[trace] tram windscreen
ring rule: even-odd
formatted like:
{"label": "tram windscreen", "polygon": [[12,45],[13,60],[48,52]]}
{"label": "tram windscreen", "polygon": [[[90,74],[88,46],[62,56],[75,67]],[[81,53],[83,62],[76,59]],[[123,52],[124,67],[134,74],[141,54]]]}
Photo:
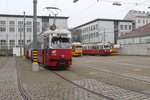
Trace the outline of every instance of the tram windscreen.
{"label": "tram windscreen", "polygon": [[82,46],[76,46],[76,49],[81,50],[82,50]]}
{"label": "tram windscreen", "polygon": [[105,49],[110,49],[110,46],[105,45],[104,48]]}
{"label": "tram windscreen", "polygon": [[66,49],[71,48],[71,43],[69,38],[59,37],[53,37],[52,39],[51,46],[56,49]]}

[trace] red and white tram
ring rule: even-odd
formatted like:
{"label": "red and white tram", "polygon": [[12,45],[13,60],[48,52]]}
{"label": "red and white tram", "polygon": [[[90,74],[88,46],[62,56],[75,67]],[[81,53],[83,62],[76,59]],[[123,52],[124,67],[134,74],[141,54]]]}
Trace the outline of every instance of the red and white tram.
{"label": "red and white tram", "polygon": [[[67,68],[71,66],[72,64],[72,57],[71,40],[70,42],[71,36],[71,32],[67,30],[63,29],[61,29],[49,30],[51,29],[47,30],[41,33],[37,36],[38,50],[38,62],[47,66],[54,67],[60,67]],[[32,59],[32,52],[29,48],[28,51],[28,57]],[[30,47],[32,46],[28,45],[30,49]],[[31,43],[30,43],[31,45],[33,44]]]}
{"label": "red and white tram", "polygon": [[101,44],[94,44],[84,45],[83,48],[83,55],[101,55],[99,56],[103,55],[102,56],[106,55],[110,55],[110,44],[108,43],[103,44],[105,43],[103,43],[99,43]]}
{"label": "red and white tram", "polygon": [[26,44],[26,48],[25,53],[26,58],[32,59],[32,51],[31,47],[32,49],[31,45],[32,47],[32,42],[28,42],[30,43]]}

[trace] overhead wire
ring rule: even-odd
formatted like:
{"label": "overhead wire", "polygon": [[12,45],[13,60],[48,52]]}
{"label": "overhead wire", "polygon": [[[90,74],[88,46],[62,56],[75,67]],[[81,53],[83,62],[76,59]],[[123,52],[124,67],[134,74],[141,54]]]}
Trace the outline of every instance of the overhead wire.
{"label": "overhead wire", "polygon": [[150,5],[148,4],[139,3],[131,2],[124,2],[120,1],[122,2],[118,1],[106,0],[99,0],[102,2],[111,2],[109,3],[117,2],[123,4],[129,4],[142,5]]}
{"label": "overhead wire", "polygon": [[[76,14],[68,20],[70,20],[70,21],[76,17],[83,14],[85,12],[92,7],[97,4],[97,3],[98,2],[94,3],[89,6],[80,12]],[[61,26],[66,23],[68,22],[64,22],[64,23],[59,26]]]}
{"label": "overhead wire", "polygon": [[[69,18],[70,21],[81,15],[89,9],[96,5],[97,4],[99,4],[97,3],[102,1],[103,3],[103,1],[106,2],[113,2],[115,1],[107,0],[98,0],[97,2],[92,4],[85,9],[73,16],[74,17]],[[128,9],[130,9],[136,6],[141,5],[146,5],[143,3],[149,2],[149,0],[145,0],[145,1],[138,3],[134,3],[122,2],[120,3],[127,4],[133,4],[131,5],[136,4],[134,6],[128,7],[118,12],[114,13],[110,15],[106,16],[107,17],[120,14],[120,12],[122,13],[124,11]],[[66,23],[68,22],[64,22],[64,23],[59,26],[61,26]],[[139,0],[139,1],[140,1],[141,0]],[[148,5],[148,4],[147,3],[147,5]]]}
{"label": "overhead wire", "polygon": [[[105,17],[110,17],[111,16],[120,14],[127,10],[135,7],[135,6],[139,6],[137,5],[133,5],[124,9],[114,13],[107,16]],[[145,0],[144,2],[140,2],[139,4],[142,4],[146,2],[149,2],[149,0]]]}

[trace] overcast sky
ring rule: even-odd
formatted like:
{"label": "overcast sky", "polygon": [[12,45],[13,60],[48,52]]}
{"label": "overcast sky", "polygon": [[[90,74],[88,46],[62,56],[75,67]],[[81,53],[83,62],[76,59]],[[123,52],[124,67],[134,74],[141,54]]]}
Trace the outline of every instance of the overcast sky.
{"label": "overcast sky", "polygon": [[[115,6],[111,4],[114,2],[114,0],[99,0],[98,1],[97,3],[97,0],[80,0],[76,3],[73,3],[73,0],[36,0],[38,1],[37,8],[38,9],[37,11],[38,15],[46,15],[48,16],[49,14],[53,15],[47,10],[43,8],[48,7],[56,7],[61,9],[61,12],[57,15],[60,16],[69,17],[68,22],[68,26],[71,28],[78,26],[82,24],[98,18],[113,19],[123,19],[125,15],[126,15],[128,11],[134,9],[132,10],[150,11],[150,9],[148,9],[148,6],[150,6],[150,0],[115,0],[117,2],[119,2],[123,5],[119,6]],[[1,0],[0,7],[0,14],[15,14],[22,15],[23,13],[23,11],[25,11],[27,15],[33,15],[33,0]]]}

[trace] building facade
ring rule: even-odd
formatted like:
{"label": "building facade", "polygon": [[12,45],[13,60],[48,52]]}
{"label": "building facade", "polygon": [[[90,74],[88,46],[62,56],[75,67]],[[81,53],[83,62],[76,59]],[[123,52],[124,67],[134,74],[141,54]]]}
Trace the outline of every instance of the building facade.
{"label": "building facade", "polygon": [[124,20],[133,20],[135,25],[134,24],[135,27],[133,28],[138,28],[149,23],[150,23],[150,12],[142,11],[130,10],[124,18]]}
{"label": "building facade", "polygon": [[[0,14],[0,49],[12,49],[14,47],[20,47],[18,46],[23,45],[23,40],[24,24],[25,26],[25,44],[33,40],[33,16],[25,16],[25,25],[24,22],[24,16],[22,15],[8,15]],[[37,16],[37,30],[38,34],[47,28],[51,25],[52,25],[54,17],[50,16]],[[56,20],[56,26],[59,28],[64,28],[68,29],[67,22],[68,17],[57,17]]]}
{"label": "building facade", "polygon": [[117,43],[117,37],[128,32],[132,31],[133,27],[133,25],[132,21],[128,21],[112,19],[96,19],[94,20],[89,22],[74,28],[74,29],[82,31],[81,32],[81,43],[84,44],[89,44],[102,43],[106,43],[108,42],[113,43]]}

